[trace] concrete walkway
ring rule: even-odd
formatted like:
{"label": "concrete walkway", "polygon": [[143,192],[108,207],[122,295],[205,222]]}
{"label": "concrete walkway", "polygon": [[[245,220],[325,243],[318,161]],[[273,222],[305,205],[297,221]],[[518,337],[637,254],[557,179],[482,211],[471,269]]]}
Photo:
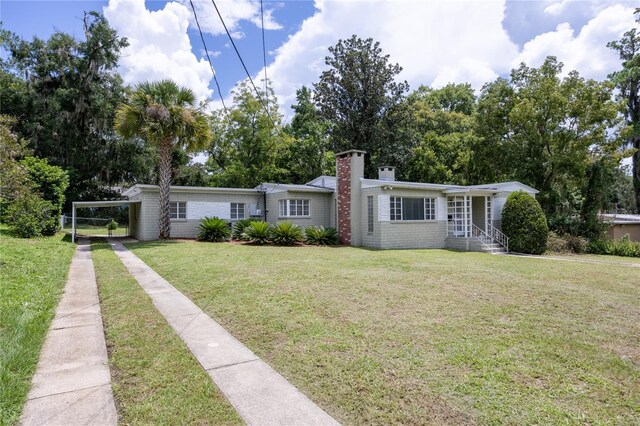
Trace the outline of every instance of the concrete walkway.
{"label": "concrete walkway", "polygon": [[338,425],[336,421],[316,405],[296,388],[232,336],[228,332],[141,260],[116,240],[110,239],[110,244],[125,266],[151,298],[156,307],[187,345],[195,357],[235,408],[246,423],[250,425]]}
{"label": "concrete walkway", "polygon": [[85,240],[79,242],[72,260],[64,294],[57,308],[55,317],[48,332],[22,415],[20,422],[24,425],[117,425],[117,413],[111,389],[110,374],[95,276],[89,242]]}

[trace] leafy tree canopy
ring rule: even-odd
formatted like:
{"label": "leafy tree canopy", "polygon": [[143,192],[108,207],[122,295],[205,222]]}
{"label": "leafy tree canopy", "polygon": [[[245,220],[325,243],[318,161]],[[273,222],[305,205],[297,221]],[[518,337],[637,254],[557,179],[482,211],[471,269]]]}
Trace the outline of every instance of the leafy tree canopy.
{"label": "leafy tree canopy", "polygon": [[389,55],[384,55],[378,42],[369,39],[363,40],[354,35],[346,40],[339,40],[335,46],[329,48],[330,55],[325,58],[325,62],[330,68],[322,73],[318,83],[314,84],[315,99],[321,115],[332,125],[329,130],[331,146],[335,151],[354,149],[367,151],[371,157],[366,166],[366,174],[373,176],[379,164],[400,164],[407,154],[406,140],[400,129],[409,118],[402,101],[409,88],[407,82],[397,82],[396,79],[402,69],[398,64],[389,64]]}

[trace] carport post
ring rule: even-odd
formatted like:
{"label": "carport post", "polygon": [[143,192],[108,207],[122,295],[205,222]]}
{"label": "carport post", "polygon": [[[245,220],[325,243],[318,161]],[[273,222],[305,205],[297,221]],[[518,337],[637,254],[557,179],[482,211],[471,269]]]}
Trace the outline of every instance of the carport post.
{"label": "carport post", "polygon": [[75,242],[75,238],[76,218],[76,208],[75,203],[76,202],[72,203],[72,243]]}

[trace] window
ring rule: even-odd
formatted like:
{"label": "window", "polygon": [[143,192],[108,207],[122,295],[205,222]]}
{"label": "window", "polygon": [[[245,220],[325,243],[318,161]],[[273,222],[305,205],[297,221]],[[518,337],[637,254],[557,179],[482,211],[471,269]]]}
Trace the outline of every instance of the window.
{"label": "window", "polygon": [[374,229],[373,216],[374,216],[373,207],[373,196],[368,196],[367,199],[367,213],[368,227],[368,231],[369,233],[373,233]]}
{"label": "window", "polygon": [[230,215],[230,219],[235,220],[240,219],[244,219],[245,217],[245,204],[243,203],[231,203],[230,207],[231,209]]}
{"label": "window", "polygon": [[402,220],[402,198],[400,197],[390,197],[390,220]]}
{"label": "window", "polygon": [[408,221],[431,220],[436,220],[436,198],[420,198],[398,197],[390,197],[390,219],[393,221]]}
{"label": "window", "polygon": [[186,202],[170,202],[170,218],[173,219],[186,219]]}
{"label": "window", "polygon": [[434,198],[426,198],[424,199],[425,207],[425,219],[428,220],[435,220],[436,218],[436,199]]}
{"label": "window", "polygon": [[279,200],[279,217],[306,217],[310,216],[310,200],[296,199],[287,199],[283,200]]}

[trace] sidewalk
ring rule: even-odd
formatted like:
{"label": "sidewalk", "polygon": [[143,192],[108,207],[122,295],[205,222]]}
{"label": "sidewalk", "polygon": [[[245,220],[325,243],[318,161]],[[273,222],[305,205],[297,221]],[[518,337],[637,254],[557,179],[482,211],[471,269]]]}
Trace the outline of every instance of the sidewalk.
{"label": "sidewalk", "polygon": [[111,387],[107,353],[94,270],[88,241],[84,240],[79,242],[72,260],[64,294],[56,310],[56,314],[47,335],[22,415],[21,425],[117,425],[117,415]]}
{"label": "sidewalk", "polygon": [[186,344],[198,361],[235,408],[246,423],[250,425],[338,425],[336,421],[230,334],[186,297],[119,242],[113,239],[109,239],[110,244],[127,269],[151,298],[155,306]]}

